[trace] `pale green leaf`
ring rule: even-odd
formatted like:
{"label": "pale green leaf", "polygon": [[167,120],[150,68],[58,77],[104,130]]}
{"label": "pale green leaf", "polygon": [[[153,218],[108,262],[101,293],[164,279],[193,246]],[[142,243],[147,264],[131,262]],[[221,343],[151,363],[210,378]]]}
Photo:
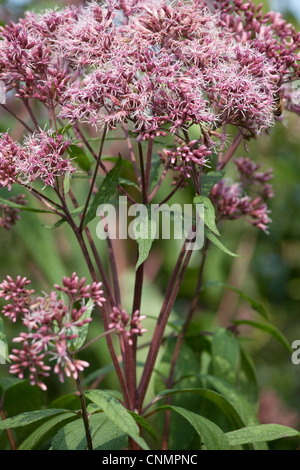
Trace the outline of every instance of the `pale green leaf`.
{"label": "pale green leaf", "polygon": [[233,257],[240,257],[240,255],[236,254],[231,251],[226,247],[224,245],[220,240],[218,237],[217,237],[210,231],[205,228],[205,236],[222,251],[227,254]]}
{"label": "pale green leaf", "polygon": [[[204,224],[215,234],[219,236],[220,236],[219,230],[218,229],[216,225],[216,222],[215,209],[212,203],[208,197],[200,195],[201,196],[195,196],[193,200],[193,202],[197,209],[197,205],[203,205],[204,209],[203,220]],[[202,217],[201,212],[202,211],[198,211],[200,218]]]}
{"label": "pale green leaf", "polygon": [[292,437],[299,436],[299,431],[282,425],[276,424],[261,424],[261,425],[245,427],[241,429],[236,430],[226,433],[227,438],[231,447],[259,442],[271,441],[287,437]]}
{"label": "pale green leaf", "polygon": [[256,321],[248,320],[244,320],[240,319],[242,320],[236,320],[232,321],[237,325],[241,325],[243,324],[251,326],[254,328],[261,330],[269,334],[273,337],[284,347],[291,353],[292,351],[290,343],[288,341],[284,335],[274,326],[270,324],[257,322]]}

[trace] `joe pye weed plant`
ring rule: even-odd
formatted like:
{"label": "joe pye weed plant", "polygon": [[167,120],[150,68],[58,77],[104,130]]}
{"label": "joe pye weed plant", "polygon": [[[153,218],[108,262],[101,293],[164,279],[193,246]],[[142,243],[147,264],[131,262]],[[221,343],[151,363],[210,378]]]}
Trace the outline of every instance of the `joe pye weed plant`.
{"label": "joe pye weed plant", "polygon": [[[268,449],[268,441],[298,434],[297,430],[277,424],[260,424],[257,417],[257,387],[253,365],[240,340],[238,326],[244,320],[207,332],[197,330],[198,302],[203,290],[214,286],[214,282],[203,284],[203,274],[210,246],[215,245],[228,256],[239,257],[222,240],[223,221],[242,219],[268,234],[271,217],[267,202],[273,197],[272,169],[265,168],[262,154],[255,163],[247,156],[248,140],[267,138],[284,109],[300,115],[300,108],[295,81],[300,78],[300,34],[276,12],[263,13],[252,1],[235,0],[170,2],[157,0],[108,0],[101,2],[92,1],[81,7],[70,6],[40,13],[29,12],[18,22],[1,27],[0,56],[0,79],[5,86],[6,98],[1,109],[22,129],[22,136],[15,141],[12,128],[0,136],[1,227],[7,230],[30,211],[49,215],[53,231],[63,230],[68,224],[89,273],[89,280],[76,272],[67,273],[45,292],[35,292],[25,271],[15,278],[9,272],[0,285],[2,301],[1,338],[12,378],[0,378],[2,439],[5,448],[70,450],[167,449]],[[158,223],[151,216],[150,207],[155,203],[159,209],[186,194],[194,210],[189,234],[185,230],[179,251],[174,254],[173,267],[159,311],[141,301],[145,292],[145,267],[150,260]],[[119,207],[119,211],[147,208],[135,221],[130,251],[135,277],[133,292],[123,291],[118,272],[118,255],[104,208],[107,203],[118,209],[119,195],[126,204]],[[22,410],[18,415],[5,407],[17,386],[29,397],[41,389],[45,395],[53,375],[61,382],[74,381],[74,395],[60,396],[52,403]],[[118,390],[101,389],[103,370],[89,375],[90,363],[81,357],[86,350],[106,342],[111,363],[118,382]],[[273,336],[289,350],[288,341],[270,322],[262,305],[236,289],[258,314],[258,321],[247,322]],[[177,322],[172,314],[193,255],[199,265],[189,306],[180,304]],[[192,249],[198,219],[203,230],[203,246]],[[5,340],[5,329],[10,328],[13,321],[17,332],[11,343]],[[103,331],[99,336],[90,337],[90,322],[100,324]],[[118,153],[107,156],[105,150],[118,141]],[[100,245],[93,222],[103,227]],[[145,360],[140,364],[140,351],[144,352]],[[131,304],[124,300],[130,294]],[[244,156],[239,154],[242,143]]]}

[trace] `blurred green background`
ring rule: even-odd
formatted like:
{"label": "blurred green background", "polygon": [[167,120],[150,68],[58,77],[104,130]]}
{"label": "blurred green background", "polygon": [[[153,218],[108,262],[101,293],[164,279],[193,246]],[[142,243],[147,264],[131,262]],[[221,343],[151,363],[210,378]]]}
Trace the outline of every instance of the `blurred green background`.
{"label": "blurred green background", "polygon": [[[259,232],[243,221],[226,222],[222,228],[225,245],[244,256],[236,259],[231,258],[213,246],[207,259],[204,280],[217,280],[228,282],[263,304],[273,322],[286,336],[290,344],[300,337],[300,118],[284,111],[282,122],[277,122],[271,132],[250,143],[249,157],[255,161],[263,163],[262,170],[273,167],[275,196],[270,203],[272,222],[269,235]],[[48,218],[27,212],[23,214],[20,221],[8,232],[1,228],[0,239],[0,280],[9,274],[13,277],[20,274],[31,279],[36,291],[47,291],[65,275],[70,275],[74,270],[81,276],[88,275],[83,259],[77,248],[77,244],[69,230],[63,226],[53,231],[43,226],[51,224]],[[242,333],[246,336],[245,347],[251,354],[257,368],[258,380],[263,392],[262,401],[261,419],[300,427],[300,406],[299,402],[300,384],[300,366],[294,365],[287,351],[267,335],[259,332],[243,328]],[[146,267],[146,286],[143,302],[147,314],[157,316],[164,292],[174,264],[174,251],[180,247],[175,241],[156,241]],[[211,288],[203,293],[197,315],[204,330],[213,330],[216,325],[229,325],[233,317],[252,318],[253,314],[248,305],[233,292],[219,288]],[[2,23],[19,18],[26,9],[44,9],[76,2],[29,1],[1,1],[0,18]],[[131,246],[117,247],[117,256],[125,301],[130,308],[131,303],[130,290],[133,280],[134,253]],[[179,319],[194,291],[197,268],[201,255],[196,252],[193,257],[174,310],[174,315]],[[110,362],[105,343],[96,344],[82,356],[91,362],[91,371],[104,367]],[[284,7],[283,16],[299,28],[300,2],[269,2],[263,1],[265,12],[272,6],[277,9]],[[73,384],[66,382],[63,386],[55,379],[49,381],[49,392],[43,396],[48,404],[59,393],[72,391]],[[4,133],[8,128],[17,135],[8,114],[0,112],[0,130]],[[113,373],[104,376],[102,386],[107,387],[116,387]],[[101,332],[101,324],[95,320],[91,328],[91,337]],[[8,338],[15,336],[16,327],[6,322]],[[0,365],[0,376],[8,376],[8,365]],[[115,144],[110,153],[122,152],[122,145]],[[242,146],[235,156],[247,156]],[[188,201],[192,194],[188,189],[184,197]],[[274,449],[287,444],[273,443]],[[102,255],[102,246],[99,242],[99,249]],[[151,332],[151,320],[147,327]]]}

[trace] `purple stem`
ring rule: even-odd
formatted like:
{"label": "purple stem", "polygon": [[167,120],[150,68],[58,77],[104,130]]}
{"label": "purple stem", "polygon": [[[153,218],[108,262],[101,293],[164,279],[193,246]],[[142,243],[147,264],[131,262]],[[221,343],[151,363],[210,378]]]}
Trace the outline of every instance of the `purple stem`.
{"label": "purple stem", "polygon": [[149,350],[148,355],[138,390],[138,396],[137,409],[141,411],[144,399],[151,377],[162,340],[166,325],[170,314],[177,296],[192,253],[192,251],[186,251],[186,240],[181,251],[177,262],[168,285],[164,300],[154,333],[152,342]]}
{"label": "purple stem", "polygon": [[101,158],[104,146],[105,138],[107,130],[107,126],[105,125],[103,132],[98,156],[97,155],[97,160],[92,180],[90,186],[89,192],[86,200],[79,228],[80,231],[82,231],[84,226],[85,218],[88,207],[93,191],[94,186],[96,179],[99,167],[101,162]]}

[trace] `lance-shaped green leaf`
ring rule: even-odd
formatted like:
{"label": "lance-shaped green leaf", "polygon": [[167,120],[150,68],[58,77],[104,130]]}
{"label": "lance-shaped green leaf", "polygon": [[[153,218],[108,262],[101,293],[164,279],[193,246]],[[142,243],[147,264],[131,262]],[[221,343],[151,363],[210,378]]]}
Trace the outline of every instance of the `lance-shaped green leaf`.
{"label": "lance-shaped green leaf", "polygon": [[[203,205],[204,209],[204,216],[203,221],[206,226],[215,234],[219,236],[220,236],[220,234],[216,225],[215,218],[215,210],[213,205],[209,198],[205,196],[199,195],[201,196],[195,196],[193,200],[193,201],[197,209],[197,205]],[[202,216],[201,211],[197,211],[200,217]]]}
{"label": "lance-shaped green leaf", "polygon": [[214,334],[212,340],[212,359],[213,375],[221,378],[235,386],[240,356],[240,352],[239,343],[232,333],[232,332],[224,328],[218,328]]}
{"label": "lance-shaped green leaf", "polygon": [[59,129],[58,130],[58,134],[62,134],[63,135],[67,132],[72,128],[72,124],[69,124]]}
{"label": "lance-shaped green leaf", "polygon": [[216,171],[211,171],[202,175],[201,182],[201,195],[204,196],[209,196],[212,188],[216,184],[222,179],[225,173],[224,171],[220,170],[214,170]]}
{"label": "lance-shaped green leaf", "polygon": [[72,159],[77,163],[79,167],[85,171],[89,171],[91,167],[91,163],[89,159],[81,147],[77,145],[73,144],[72,144],[68,147],[67,151]]}
{"label": "lance-shaped green leaf", "polygon": [[139,205],[138,211],[141,210],[139,216],[132,222],[133,226],[133,235],[138,244],[138,250],[139,254],[137,263],[136,264],[136,270],[147,259],[154,240],[156,236],[157,224],[156,219],[152,216],[150,207],[147,207],[143,205]]}
{"label": "lance-shaped green leaf", "polygon": [[119,180],[120,172],[122,163],[122,159],[123,158],[119,157],[115,165],[106,175],[100,186],[98,191],[94,198],[90,207],[85,217],[84,226],[85,226],[92,220],[96,217],[98,207],[103,204],[107,203],[116,191]]}
{"label": "lance-shaped green leaf", "polygon": [[106,391],[102,390],[90,390],[85,393],[86,397],[101,408],[107,417],[120,429],[132,438],[142,449],[146,450],[150,449],[145,441],[139,434],[139,429],[134,419],[131,415],[126,409],[113,395]]}
{"label": "lance-shaped green leaf", "polygon": [[147,431],[152,438],[156,443],[158,443],[157,436],[152,426],[141,416],[134,412],[130,411],[129,412],[133,417],[139,426],[146,431]]}
{"label": "lance-shaped green leaf", "polygon": [[[74,350],[81,348],[85,341],[88,333],[90,323],[88,322],[82,325],[78,330],[78,337],[74,340],[71,343]],[[91,317],[92,312],[94,307],[94,303],[92,299],[91,300],[90,298],[85,306],[86,310],[85,311],[81,317],[81,320],[85,320]]]}
{"label": "lance-shaped green leaf", "polygon": [[234,253],[227,248],[220,240],[220,239],[215,236],[214,233],[213,233],[205,227],[204,230],[205,236],[222,251],[227,254],[233,257],[239,257],[241,256],[235,253]]}
{"label": "lance-shaped green leaf", "polygon": [[226,433],[227,438],[231,447],[259,442],[266,442],[288,437],[292,437],[299,436],[299,431],[296,430],[289,427],[277,424],[261,424],[261,425],[245,427],[241,429],[236,430]]}
{"label": "lance-shaped green leaf", "polygon": [[150,191],[154,188],[158,181],[159,181],[160,175],[161,160],[158,154],[154,154],[151,162],[150,181],[149,188],[150,186]]}
{"label": "lance-shaped green leaf", "polygon": [[200,376],[203,381],[203,386],[214,390],[221,394],[229,401],[236,411],[241,418],[245,425],[255,425],[259,424],[256,413],[256,411],[253,406],[249,402],[245,396],[234,386],[233,386],[224,380],[218,377],[207,375]]}
{"label": "lance-shaped green leaf", "polygon": [[164,390],[158,394],[157,399],[160,397],[164,397],[168,395],[185,394],[193,394],[198,395],[202,397],[211,402],[219,408],[221,412],[225,415],[231,424],[236,428],[244,427],[245,424],[241,417],[233,405],[220,393],[213,390],[204,389],[196,388],[182,388],[176,389]]}
{"label": "lance-shaped green leaf", "polygon": [[78,420],[78,415],[74,413],[70,412],[68,413],[61,413],[49,419],[31,433],[22,443],[18,448],[18,450],[32,450],[51,436],[55,434],[62,425],[67,421]]}
{"label": "lance-shaped green leaf", "polygon": [[5,364],[6,362],[10,362],[8,349],[8,345],[6,337],[6,331],[5,333],[4,323],[2,318],[0,318],[0,364]]}
{"label": "lance-shaped green leaf", "polygon": [[9,207],[23,211],[38,213],[53,213],[53,211],[40,209],[35,208],[21,205],[14,202],[0,197],[0,204],[6,205]]}
{"label": "lance-shaped green leaf", "polygon": [[67,194],[69,193],[70,187],[70,178],[71,180],[70,174],[68,171],[64,176],[63,187],[64,185],[64,193]]}
{"label": "lance-shaped green leaf", "polygon": [[263,305],[258,302],[247,295],[242,291],[229,284],[225,282],[219,281],[208,281],[201,287],[201,292],[208,288],[213,287],[224,287],[229,289],[236,293],[242,298],[248,302],[254,310],[258,312],[263,318],[268,319],[268,315],[263,306]]}
{"label": "lance-shaped green leaf", "polygon": [[284,347],[291,353],[292,351],[290,343],[288,341],[284,335],[273,325],[265,323],[262,323],[250,320],[235,320],[232,322],[238,325],[243,324],[248,325],[263,331],[269,334],[277,340]]}
{"label": "lance-shaped green leaf", "polygon": [[165,411],[170,410],[176,412],[189,422],[199,435],[201,441],[201,445],[204,444],[207,450],[230,450],[229,442],[224,432],[214,423],[206,418],[188,410],[187,409],[176,406],[163,405],[156,410],[159,411]]}
{"label": "lance-shaped green leaf", "polygon": [[[58,228],[68,220],[66,218],[62,218],[52,225],[44,225],[42,226],[49,229],[53,229]],[[85,206],[81,206],[71,211],[70,210],[70,214],[74,217],[77,217],[81,215],[83,211],[84,207]]]}
{"label": "lance-shaped green leaf", "polygon": [[[121,430],[103,413],[98,413],[90,417],[89,424],[94,450],[121,450],[127,445],[127,435]],[[57,433],[52,442],[51,450],[86,450],[87,448],[86,435],[83,420],[79,419],[70,423],[65,426]]]}
{"label": "lance-shaped green leaf", "polygon": [[0,421],[0,430],[22,427],[33,423],[46,418],[50,418],[51,416],[63,413],[69,413],[69,410],[59,409],[46,409],[40,410],[35,411],[25,412],[10,418]]}

